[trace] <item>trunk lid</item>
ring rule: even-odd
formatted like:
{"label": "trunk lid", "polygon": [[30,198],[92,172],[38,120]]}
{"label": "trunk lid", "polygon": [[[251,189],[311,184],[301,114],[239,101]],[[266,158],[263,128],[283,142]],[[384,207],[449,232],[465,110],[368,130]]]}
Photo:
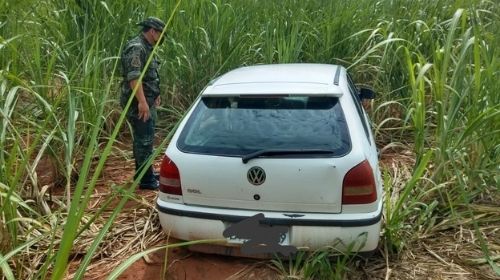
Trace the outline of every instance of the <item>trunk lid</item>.
{"label": "trunk lid", "polygon": [[181,177],[184,203],[195,205],[269,211],[308,212],[337,213],[341,212],[342,188],[342,180],[347,170],[340,168],[335,165],[336,158],[296,158],[284,160],[280,158],[260,158],[251,160],[246,164],[242,163],[242,158],[186,154],[174,160],[181,171]]}

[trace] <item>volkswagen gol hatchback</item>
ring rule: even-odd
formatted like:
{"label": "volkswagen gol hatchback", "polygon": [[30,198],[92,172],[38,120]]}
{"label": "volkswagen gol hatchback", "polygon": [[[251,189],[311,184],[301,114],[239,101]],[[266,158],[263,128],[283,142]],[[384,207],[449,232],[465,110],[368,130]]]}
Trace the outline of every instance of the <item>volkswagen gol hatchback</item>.
{"label": "volkswagen gol hatchback", "polygon": [[[280,244],[308,250],[331,246],[344,250],[348,248],[362,252],[376,249],[379,239],[382,211],[382,186],[376,148],[367,117],[361,105],[362,98],[373,98],[373,92],[367,89],[357,90],[347,72],[342,66],[317,64],[277,64],[243,67],[229,72],[211,82],[202,92],[179,125],[165,153],[160,172],[160,189],[157,206],[162,227],[171,236],[183,240],[224,239],[223,231],[236,223],[262,213],[264,218],[260,223],[272,226],[283,226],[287,229],[280,239]],[[241,246],[243,241],[233,236],[223,246]]]}

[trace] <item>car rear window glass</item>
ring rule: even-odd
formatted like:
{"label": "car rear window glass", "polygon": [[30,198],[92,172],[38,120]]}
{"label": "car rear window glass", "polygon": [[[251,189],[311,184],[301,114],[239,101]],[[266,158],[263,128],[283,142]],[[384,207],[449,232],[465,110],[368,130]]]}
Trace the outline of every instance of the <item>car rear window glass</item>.
{"label": "car rear window glass", "polygon": [[243,97],[203,97],[197,105],[182,131],[177,144],[180,151],[215,155],[240,156],[257,151],[267,149],[287,150],[310,149],[331,150],[334,156],[345,155],[350,149],[350,139],[345,118],[337,97],[325,96],[247,96]]}

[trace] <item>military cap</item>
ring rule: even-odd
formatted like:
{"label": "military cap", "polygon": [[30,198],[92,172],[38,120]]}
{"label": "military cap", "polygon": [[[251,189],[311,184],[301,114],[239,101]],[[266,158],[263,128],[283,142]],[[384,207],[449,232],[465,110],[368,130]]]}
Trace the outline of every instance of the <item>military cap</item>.
{"label": "military cap", "polygon": [[148,27],[150,27],[160,31],[163,31],[164,26],[165,28],[165,23],[161,20],[159,18],[153,17],[149,17],[142,21],[143,22],[138,23],[138,25]]}

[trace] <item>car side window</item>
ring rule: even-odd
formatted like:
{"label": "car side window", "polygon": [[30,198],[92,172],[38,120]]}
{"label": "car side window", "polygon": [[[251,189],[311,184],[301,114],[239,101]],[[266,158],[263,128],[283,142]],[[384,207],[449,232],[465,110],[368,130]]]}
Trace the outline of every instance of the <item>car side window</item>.
{"label": "car side window", "polygon": [[360,100],[358,91],[353,82],[349,74],[347,74],[348,85],[350,93],[354,101],[356,108],[357,111],[361,120],[365,133],[369,143],[371,144],[369,133],[369,129],[362,106],[361,105],[361,100]]}

